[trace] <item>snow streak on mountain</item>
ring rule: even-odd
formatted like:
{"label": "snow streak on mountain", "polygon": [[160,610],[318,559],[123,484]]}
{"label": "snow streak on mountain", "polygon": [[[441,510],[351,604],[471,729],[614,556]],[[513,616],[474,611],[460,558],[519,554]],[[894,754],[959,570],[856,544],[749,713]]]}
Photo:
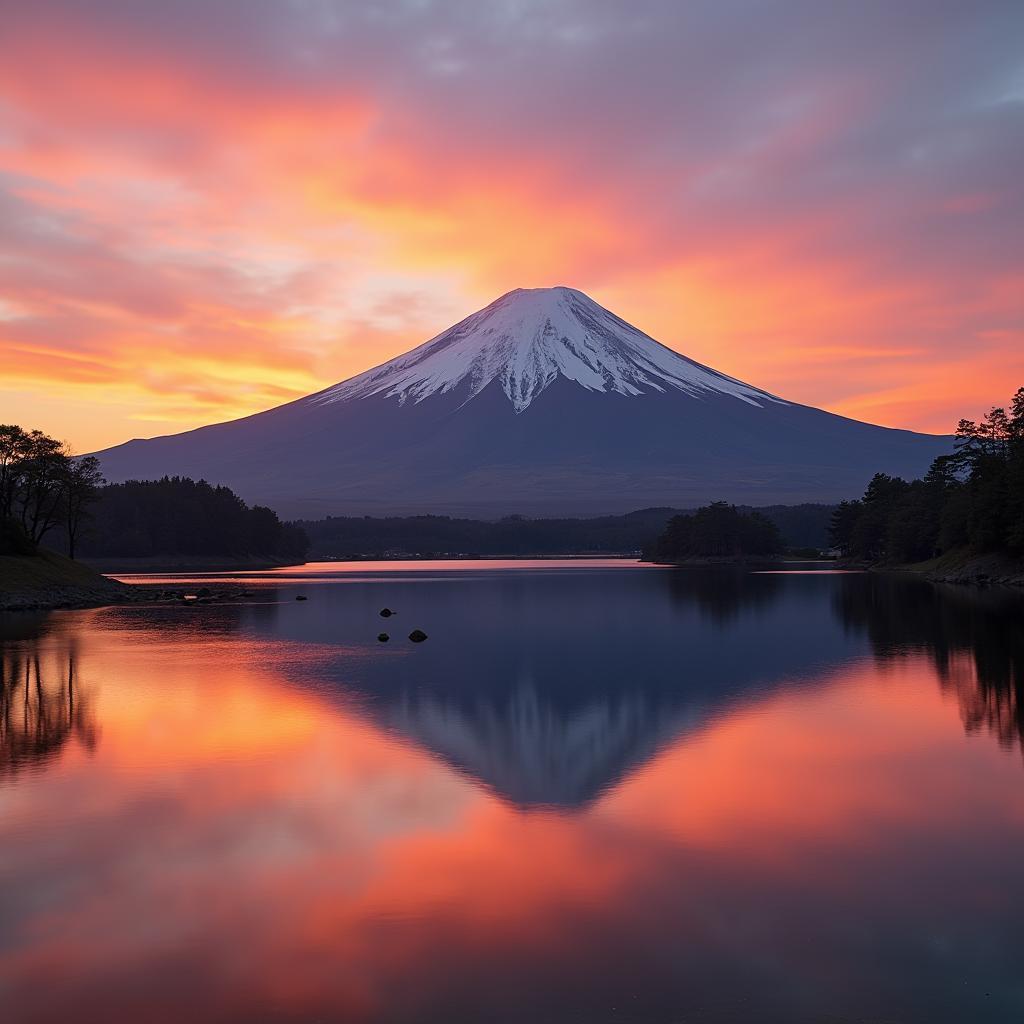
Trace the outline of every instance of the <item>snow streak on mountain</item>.
{"label": "snow streak on mountain", "polygon": [[133,441],[97,454],[110,481],[183,475],[229,486],[250,503],[266,504],[288,517],[433,513],[491,518],[516,513],[531,515],[598,515],[658,506],[691,507],[716,499],[748,504],[827,502],[859,496],[875,471],[908,477],[922,475],[936,456],[950,451],[952,439],[878,427],[789,402],[695,362],[662,345],[578,291],[563,287],[513,291],[408,353],[324,391],[259,414],[167,437]]}
{"label": "snow streak on mountain", "polygon": [[581,292],[565,287],[514,290],[408,353],[330,389],[314,399],[323,402],[343,401],[381,394],[415,402],[468,385],[467,401],[496,379],[518,413],[522,411],[560,375],[591,391],[637,396],[651,390],[662,392],[673,388],[692,395],[712,392],[731,396],[755,406],[781,400],[691,360],[666,347],[619,318]]}

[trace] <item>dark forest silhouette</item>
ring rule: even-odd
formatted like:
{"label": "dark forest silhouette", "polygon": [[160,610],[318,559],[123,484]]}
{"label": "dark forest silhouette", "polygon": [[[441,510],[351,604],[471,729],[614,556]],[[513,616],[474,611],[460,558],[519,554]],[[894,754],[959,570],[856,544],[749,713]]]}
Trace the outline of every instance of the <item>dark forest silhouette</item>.
{"label": "dark forest silhouette", "polygon": [[[297,523],[310,535],[313,558],[382,557],[404,554],[427,557],[449,554],[500,555],[617,554],[637,552],[650,546],[674,516],[682,514],[683,510],[668,508],[648,508],[626,514],[586,518],[529,518],[513,515],[493,522],[440,516],[376,517],[337,517]],[[794,506],[771,506],[755,510],[777,525],[787,547],[824,547],[832,505],[806,504]],[[755,511],[740,506],[740,512]]]}
{"label": "dark forest silhouette", "polygon": [[964,419],[959,422],[955,453],[936,459],[924,479],[909,481],[879,473],[871,481],[861,500],[842,502],[834,512],[830,529],[832,542],[844,554],[857,559],[893,563],[920,562],[952,551],[993,552],[1015,557],[1024,556],[1024,387],[1014,394],[1009,414],[1002,408],[995,408],[979,423]]}
{"label": "dark forest silhouette", "polygon": [[70,557],[75,558],[80,537],[88,521],[102,481],[98,460],[94,457],[74,458],[66,445],[38,430],[26,430],[14,424],[0,424],[0,555],[31,555],[49,534],[62,534]]}
{"label": "dark forest silhouette", "polygon": [[281,521],[274,511],[262,506],[249,506],[229,488],[178,477],[104,485],[99,462],[94,456],[75,458],[65,444],[37,430],[26,430],[18,425],[0,424],[0,555],[34,555],[43,542],[71,556],[118,557],[206,556],[302,562],[308,549],[308,539],[301,528]]}
{"label": "dark forest silhouette", "polygon": [[229,488],[183,477],[167,477],[153,481],[133,481],[108,485],[99,492],[90,528],[81,541],[82,554],[89,557],[151,557],[172,556],[254,557],[289,562],[304,561],[309,541],[302,528],[281,521],[274,511],[262,506],[249,506]]}
{"label": "dark forest silhouette", "polygon": [[786,546],[780,530],[768,517],[757,511],[744,512],[725,502],[715,502],[692,513],[673,517],[662,534],[645,554],[653,560],[671,561],[697,557],[729,558],[751,556],[771,556],[783,552]]}

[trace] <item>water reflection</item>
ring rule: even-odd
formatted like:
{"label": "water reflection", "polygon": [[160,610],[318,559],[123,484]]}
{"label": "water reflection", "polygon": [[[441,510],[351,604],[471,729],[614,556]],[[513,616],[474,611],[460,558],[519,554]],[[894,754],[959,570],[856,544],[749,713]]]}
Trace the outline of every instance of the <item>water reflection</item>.
{"label": "water reflection", "polygon": [[489,788],[491,792],[519,807],[543,806],[580,809],[593,801],[654,755],[661,746],[695,728],[706,712],[681,702],[676,704],[644,695],[608,697],[561,709],[549,702],[531,684],[506,696],[469,702],[407,692],[376,708],[375,719]]}
{"label": "water reflection", "polygon": [[[1017,729],[1016,711],[981,712],[983,742],[967,741],[950,694],[974,694],[963,706],[1014,709],[1020,681],[1019,601],[869,577],[780,577],[715,587],[714,577],[651,571],[604,576],[579,571],[542,579],[463,576],[354,585],[275,584],[250,605],[63,613],[3,642],[18,700],[38,656],[44,693],[87,691],[104,739],[90,754],[69,741],[42,771],[0,778],[0,932],[5,1020],[287,1021],[424,1022],[589,1022],[890,1020],[912,1024],[1020,1020],[1024,828],[1021,765],[987,737],[991,722]],[[424,626],[429,643],[376,645],[382,604],[398,608],[401,627]]]}
{"label": "water reflection", "polygon": [[28,616],[10,626],[0,647],[0,779],[14,776],[24,769],[37,769],[57,758],[70,739],[75,738],[86,750],[94,750],[99,733],[87,693],[82,688],[77,677],[78,643],[73,634],[54,645],[43,643],[48,631],[45,617]]}
{"label": "water reflection", "polygon": [[864,574],[847,576],[836,594],[836,612],[847,627],[867,631],[876,657],[883,661],[905,657],[908,652],[923,650],[930,656],[940,685],[959,700],[964,728],[970,735],[985,729],[1006,749],[1024,749],[1024,599],[1005,588],[972,589],[961,587],[932,585],[924,581]]}
{"label": "water reflection", "polygon": [[664,575],[672,600],[681,606],[695,606],[708,621],[725,627],[742,615],[771,604],[777,598],[784,583],[784,575],[773,573],[752,573],[741,567],[722,566],[708,569],[692,568],[670,571]]}
{"label": "water reflection", "polygon": [[[466,773],[517,806],[585,807],[637,770],[667,744],[700,731],[721,716],[777,692],[808,686],[862,656],[865,636],[875,657],[885,664],[926,649],[934,660],[938,685],[956,694],[968,733],[986,724],[1005,747],[1020,739],[1022,729],[1021,666],[1024,662],[1024,604],[1019,595],[939,587],[913,578],[868,574],[770,575],[711,569],[675,572],[637,579],[628,637],[596,607],[602,597],[586,584],[546,588],[518,611],[512,640],[508,636],[507,604],[479,593],[459,623],[471,638],[416,665],[415,678],[382,662],[354,672],[349,663],[337,681],[379,722]],[[659,602],[656,591],[667,584],[671,604]],[[529,635],[527,653],[518,634]]]}
{"label": "water reflection", "polygon": [[[158,608],[107,618],[103,628],[158,643],[225,644],[224,652],[262,652],[293,685],[316,690],[431,753],[517,807],[585,808],[650,760],[662,748],[771,693],[807,686],[864,655],[863,638],[881,664],[927,651],[940,687],[958,699],[966,732],[989,731],[1003,747],[1021,746],[1024,735],[1024,598],[1009,591],[940,587],[912,578],[871,574],[754,574],[725,568],[619,574],[611,591],[584,572],[551,578],[437,575],[430,586],[412,577],[388,584],[409,624],[430,612],[432,641],[412,657],[407,648],[382,648],[371,641],[380,588],[323,588],[309,605],[296,609],[290,589],[269,588],[248,605]],[[57,751],[73,733],[88,747],[98,733],[90,709],[74,695],[75,647],[74,632],[66,634],[60,654],[51,645],[48,684],[21,686],[39,668],[46,616],[0,623],[5,654],[4,722],[14,723],[17,700],[21,725],[5,725],[4,755],[12,765],[35,751],[37,762]]]}

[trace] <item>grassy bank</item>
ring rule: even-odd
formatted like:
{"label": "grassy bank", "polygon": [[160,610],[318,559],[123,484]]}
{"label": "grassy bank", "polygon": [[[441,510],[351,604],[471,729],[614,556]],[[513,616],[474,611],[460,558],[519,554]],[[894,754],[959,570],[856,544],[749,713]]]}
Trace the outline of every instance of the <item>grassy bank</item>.
{"label": "grassy bank", "polygon": [[50,551],[40,550],[38,554],[27,556],[0,556],[0,610],[9,610],[99,606],[126,599],[130,588],[105,577],[92,568]]}
{"label": "grassy bank", "polygon": [[958,549],[926,561],[894,567],[899,570],[917,573],[939,582],[979,585],[990,584],[1024,586],[1024,560],[1012,558],[1006,555],[997,553],[979,554],[966,549]]}
{"label": "grassy bank", "polygon": [[252,571],[306,564],[293,560],[289,561],[256,556],[246,557],[206,556],[166,556],[132,557],[83,558],[82,562],[98,572],[113,574],[215,572]]}

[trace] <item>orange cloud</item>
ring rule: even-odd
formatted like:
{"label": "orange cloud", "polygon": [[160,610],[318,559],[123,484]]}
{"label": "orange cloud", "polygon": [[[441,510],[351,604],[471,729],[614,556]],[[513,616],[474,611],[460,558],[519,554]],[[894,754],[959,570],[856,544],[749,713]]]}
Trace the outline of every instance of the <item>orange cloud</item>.
{"label": "orange cloud", "polygon": [[[236,8],[212,6],[202,38],[172,9],[132,17],[101,6],[63,11],[59,33],[52,13],[21,11],[0,45],[0,324],[1,394],[18,409],[66,402],[57,427],[81,450],[257,411],[335,382],[413,346],[509,288],[560,283],[580,287],[674,348],[788,398],[898,426],[939,431],[1005,397],[1022,380],[1021,254],[1006,231],[1021,200],[1014,158],[983,159],[1002,139],[997,101],[954,129],[977,140],[970,162],[932,120],[907,117],[907,138],[927,124],[938,135],[900,144],[892,122],[906,65],[880,63],[869,85],[837,25],[831,71],[762,53],[744,58],[744,75],[708,80],[707,64],[735,56],[714,31],[707,46],[693,27],[635,27],[650,74],[609,89],[608,58],[633,42],[612,27],[592,28],[586,46],[568,28],[522,45],[495,43],[485,14],[466,16],[477,48],[399,19],[386,28],[356,12],[341,22],[276,23],[262,7],[242,24]],[[945,69],[922,61],[915,73],[946,83]]]}

